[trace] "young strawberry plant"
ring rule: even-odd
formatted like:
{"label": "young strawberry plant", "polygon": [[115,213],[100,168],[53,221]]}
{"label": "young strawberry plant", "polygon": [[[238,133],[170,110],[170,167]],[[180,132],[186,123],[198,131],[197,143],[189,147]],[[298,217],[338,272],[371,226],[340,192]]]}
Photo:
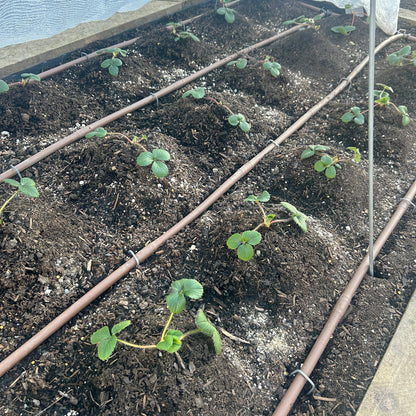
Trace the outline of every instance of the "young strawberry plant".
{"label": "young strawberry plant", "polygon": [[406,45],[406,46],[397,51],[392,53],[393,54],[388,55],[386,59],[390,65],[395,65],[399,66],[408,65],[412,65],[416,66],[416,50],[412,52],[411,50],[411,46],[410,45]]}
{"label": "young strawberry plant", "polygon": [[308,18],[303,15],[297,17],[293,19],[286,21],[283,22],[283,25],[299,25],[306,24],[306,27],[300,27],[299,30],[305,30],[306,28],[310,28],[315,30],[319,30],[321,25],[317,25],[316,22],[318,21],[323,17],[319,14],[312,18]]}
{"label": "young strawberry plant", "polygon": [[41,79],[38,75],[31,73],[23,73],[19,76],[21,76],[21,84],[23,87],[27,85],[29,82],[31,80],[39,82],[41,81]]}
{"label": "young strawberry plant", "polygon": [[191,33],[187,31],[177,31],[178,26],[179,27],[183,25],[182,24],[173,22],[169,22],[166,26],[171,29],[172,33],[175,37],[174,41],[178,41],[181,39],[185,39],[189,38],[196,42],[199,42],[200,40],[198,37]]}
{"label": "young strawberry plant", "polygon": [[113,76],[118,76],[119,72],[119,67],[121,67],[123,63],[117,56],[119,55],[123,57],[127,56],[127,51],[124,50],[117,47],[113,47],[115,48],[109,48],[97,51],[96,53],[98,54],[107,53],[112,54],[112,58],[105,59],[101,64],[102,68],[106,69],[108,68],[109,73]]}
{"label": "young strawberry plant", "polygon": [[263,63],[263,68],[270,72],[274,77],[278,77],[280,74],[281,66],[279,63],[275,62],[274,63],[268,55]]}
{"label": "young strawberry plant", "polygon": [[290,211],[291,215],[287,218],[279,219],[275,219],[276,215],[272,213],[267,214],[262,205],[263,202],[268,202],[270,199],[270,194],[264,190],[260,196],[251,195],[244,200],[245,201],[256,203],[262,215],[262,221],[254,230],[246,231],[242,233],[236,233],[230,236],[227,241],[227,246],[233,250],[237,249],[237,254],[240,259],[247,261],[253,257],[254,253],[254,246],[260,243],[262,236],[257,230],[263,227],[270,228],[271,225],[275,223],[284,223],[294,221],[305,233],[307,230],[307,216],[298,210],[292,205],[287,202],[281,202],[280,204],[285,208]]}
{"label": "young strawberry plant", "polygon": [[[403,105],[398,106],[391,101],[389,92],[393,93],[393,89],[385,84],[376,83],[384,89],[380,90],[375,90],[374,93],[375,99],[374,103],[374,107],[382,108],[391,106],[397,112],[402,116],[402,125],[407,126],[410,122],[410,118],[407,107]],[[355,106],[350,109],[350,111],[343,114],[341,120],[346,123],[353,121],[357,124],[364,125],[364,118],[363,114],[369,110],[360,111],[362,110],[358,107]]]}
{"label": "young strawberry plant", "polygon": [[330,29],[333,31],[333,32],[342,34],[346,36],[356,29],[355,26],[346,25],[344,26],[335,26]]}
{"label": "young strawberry plant", "polygon": [[[104,138],[108,136],[120,136],[124,138],[131,144],[139,146],[143,151],[138,157],[136,161],[138,165],[143,167],[151,165],[152,172],[156,177],[161,178],[166,177],[169,173],[167,165],[163,162],[170,161],[170,154],[166,150],[162,149],[153,149],[152,152],[148,151],[144,146],[139,143],[140,139],[134,135],[132,140],[127,136],[121,133],[115,132],[107,132],[103,127],[99,127],[96,129],[86,134],[86,138],[98,137],[99,138]],[[145,135],[142,135],[142,140],[147,139]]]}
{"label": "young strawberry plant", "polygon": [[156,349],[173,353],[180,349],[185,338],[196,333],[201,333],[211,338],[213,342],[216,354],[220,354],[221,350],[221,340],[217,329],[211,324],[202,310],[199,310],[195,318],[196,328],[185,333],[174,329],[168,329],[175,314],[179,314],[185,309],[186,303],[186,297],[193,299],[200,299],[203,294],[203,287],[199,282],[193,279],[182,279],[172,283],[170,293],[166,298],[167,306],[170,311],[170,315],[164,327],[160,340],[156,344],[142,345],[129,342],[119,339],[117,335],[124,329],[131,324],[130,320],[123,321],[113,326],[111,332],[108,326],[103,327],[93,333],[90,340],[92,345],[98,345],[98,357],[104,361],[110,357],[118,343],[140,349]]}
{"label": "young strawberry plant", "polygon": [[[303,151],[301,155],[301,160],[309,158],[315,155],[321,157],[314,165],[315,171],[320,172],[324,172],[327,178],[332,179],[336,177],[336,169],[341,169],[339,162],[348,160],[347,159],[341,160],[338,155],[331,156],[325,153],[329,148],[327,146],[319,145],[309,145],[308,148]],[[354,153],[354,161],[358,163],[361,159],[361,155],[359,149],[352,147],[346,148]]]}
{"label": "young strawberry plant", "polygon": [[234,23],[235,19],[235,10],[228,7],[227,8],[227,3],[229,3],[233,0],[220,0],[221,6],[221,7],[217,9],[217,13],[220,15],[224,16],[226,22],[230,24]]}
{"label": "young strawberry plant", "polygon": [[250,123],[248,123],[244,115],[240,113],[234,114],[229,107],[224,104],[220,101],[220,102],[211,97],[205,96],[205,87],[199,87],[192,90],[189,90],[182,94],[182,97],[185,98],[191,96],[196,99],[200,99],[205,97],[206,99],[210,100],[215,103],[215,104],[224,108],[231,114],[228,118],[229,124],[233,126],[237,126],[245,132],[249,131],[251,127]]}
{"label": "young strawberry plant", "polygon": [[13,199],[19,192],[33,198],[39,197],[39,193],[36,187],[35,183],[32,179],[24,177],[20,179],[20,183],[12,179],[4,179],[4,182],[8,184],[17,188],[17,190],[13,193],[11,197],[6,200],[4,204],[0,208],[0,226],[2,222],[1,217],[2,213],[6,207]]}

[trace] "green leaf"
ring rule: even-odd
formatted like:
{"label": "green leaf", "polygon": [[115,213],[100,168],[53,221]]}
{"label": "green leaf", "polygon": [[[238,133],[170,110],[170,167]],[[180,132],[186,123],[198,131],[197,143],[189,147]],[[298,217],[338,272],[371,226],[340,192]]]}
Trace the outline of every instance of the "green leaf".
{"label": "green leaf", "polygon": [[112,63],[112,59],[111,58],[107,58],[109,59],[105,59],[101,64],[101,67],[105,69],[109,67]]}
{"label": "green leaf", "polygon": [[270,200],[270,196],[269,192],[265,191],[263,191],[261,195],[258,197],[257,198],[258,201],[263,202],[268,202]]}
{"label": "green leaf", "polygon": [[221,350],[221,339],[217,329],[212,325],[206,317],[203,311],[199,310],[196,317],[196,323],[197,327],[201,329],[202,333],[208,336],[212,337],[212,338],[214,345],[215,350],[217,355],[220,354]]}
{"label": "green leaf", "polygon": [[112,335],[110,338],[102,340],[98,345],[98,356],[101,360],[105,361],[106,360],[110,357],[114,350],[117,342],[117,339],[115,335]]}
{"label": "green leaf", "polygon": [[166,335],[163,341],[160,341],[157,345],[158,350],[162,350],[166,351],[170,353],[173,353],[179,350],[182,344],[180,338],[175,334],[180,333],[182,337],[182,335],[181,331],[169,330]]}
{"label": "green leaf", "polygon": [[169,161],[170,159],[170,155],[166,150],[160,149],[154,149],[152,152],[153,156],[155,160],[165,161]]}
{"label": "green leaf", "polygon": [[38,75],[31,73],[22,73],[21,76],[21,78],[26,79],[31,79],[37,81],[41,81],[41,79]]}
{"label": "green leaf", "polygon": [[182,293],[178,292],[174,292],[167,296],[166,300],[169,310],[173,313],[180,313],[184,309],[186,305],[186,301],[185,297]]}
{"label": "green leaf", "polygon": [[302,152],[301,156],[301,160],[303,160],[312,156],[315,154],[314,150],[313,150],[309,148],[307,149],[306,149]]}
{"label": "green leaf", "polygon": [[113,76],[118,76],[119,72],[119,70],[118,66],[114,65],[112,65],[107,69],[109,69],[109,73]]}
{"label": "green leaf", "polygon": [[90,342],[94,345],[102,341],[111,337],[110,331],[108,327],[109,326],[105,326],[96,331],[91,335]]}
{"label": "green leaf", "polygon": [[299,212],[296,207],[291,204],[287,202],[280,202],[281,205],[292,213],[294,214],[298,214]]}
{"label": "green leaf", "polygon": [[398,109],[401,114],[405,116],[408,116],[408,110],[406,106],[402,105],[401,105],[397,107],[399,108]]}
{"label": "green leaf", "polygon": [[325,171],[325,173],[326,177],[331,179],[335,178],[336,174],[336,170],[335,166],[329,166]]}
{"label": "green leaf", "polygon": [[192,299],[199,299],[202,297],[203,293],[203,288],[201,284],[197,281],[194,279],[182,279],[178,282],[181,282],[183,286],[183,292],[185,296],[187,296]]}
{"label": "green leaf", "polygon": [[246,242],[251,245],[256,245],[260,243],[261,239],[261,235],[258,231],[252,230],[250,231],[244,231],[242,234],[242,241],[245,242]]}
{"label": "green leaf", "polygon": [[321,158],[322,163],[327,167],[329,167],[332,163],[333,162],[332,158],[328,155],[323,155]]}
{"label": "green leaf", "polygon": [[353,120],[354,118],[354,114],[351,112],[347,112],[345,113],[344,113],[341,119],[344,123],[347,123]]}
{"label": "green leaf", "polygon": [[5,81],[0,79],[0,93],[7,92],[9,90],[9,86],[8,85]]}
{"label": "green leaf", "polygon": [[97,137],[102,138],[106,136],[107,135],[107,131],[102,127],[99,127],[95,129],[95,130],[88,133],[87,133],[85,137],[88,138]]}
{"label": "green leaf", "polygon": [[330,29],[334,32],[337,33],[339,33],[345,35],[349,35],[351,32],[355,30],[355,27],[353,26],[335,26]]}
{"label": "green leaf", "polygon": [[227,23],[232,24],[235,20],[234,10],[227,8],[224,16]]}
{"label": "green leaf", "polygon": [[241,234],[237,233],[236,233],[232,235],[227,239],[227,246],[231,249],[237,249],[237,248],[242,242],[242,238]]}
{"label": "green leaf", "polygon": [[358,148],[354,147],[347,147],[347,149],[353,151],[354,153],[354,161],[356,162],[360,162],[361,158],[361,154]]}
{"label": "green leaf", "polygon": [[303,230],[301,231],[307,232],[306,216],[302,215],[297,215],[293,217],[294,222]]}
{"label": "green leaf", "polygon": [[168,174],[169,173],[168,168],[165,163],[162,162],[157,160],[158,161],[154,161],[151,168],[153,173],[156,177],[161,178],[166,177]]}
{"label": "green leaf", "polygon": [[244,132],[248,132],[250,129],[250,125],[249,123],[245,121],[241,121],[239,125],[239,126]]}
{"label": "green leaf", "polygon": [[139,166],[147,166],[153,163],[154,161],[153,156],[151,152],[145,151],[147,152],[143,152],[138,156],[137,161],[136,161]]}
{"label": "green leaf", "polygon": [[363,125],[365,121],[363,114],[359,113],[361,114],[358,114],[358,115],[354,117],[354,122],[359,125]]}
{"label": "green leaf", "polygon": [[20,184],[19,188],[22,193],[30,197],[35,197],[33,198],[39,197],[39,193],[36,187],[35,183],[32,179],[24,177],[26,178],[22,178]]}
{"label": "green leaf", "polygon": [[322,161],[320,160],[315,163],[314,168],[317,172],[321,172],[325,170],[326,168],[326,167]]}
{"label": "green leaf", "polygon": [[8,185],[14,186],[18,188],[20,188],[20,183],[18,181],[11,179],[4,179],[4,182],[10,184]]}
{"label": "green leaf", "polygon": [[132,323],[131,322],[130,320],[125,320],[127,321],[123,321],[113,326],[111,330],[111,334],[114,335],[120,332]]}
{"label": "green leaf", "polygon": [[186,304],[185,295],[193,299],[198,299],[202,297],[203,293],[203,287],[199,282],[194,279],[181,279],[172,283],[171,288],[171,294],[167,296],[167,301],[168,307],[172,313],[180,313],[184,308]]}
{"label": "green leaf", "polygon": [[253,247],[250,244],[244,243],[238,247],[237,252],[238,257],[242,260],[247,261],[251,259],[253,257],[254,253]]}
{"label": "green leaf", "polygon": [[233,126],[237,126],[240,122],[240,120],[242,120],[241,116],[243,115],[239,114],[234,114],[230,116],[229,115],[228,122]]}
{"label": "green leaf", "polygon": [[408,125],[410,122],[410,117],[406,115],[405,114],[402,118],[402,124],[404,127]]}
{"label": "green leaf", "polygon": [[187,96],[192,95],[195,99],[199,99],[204,97],[205,93],[205,88],[203,87],[198,87],[198,88],[191,90],[186,91],[182,96],[184,98],[189,97]]}
{"label": "green leaf", "polygon": [[198,37],[191,33],[189,32],[183,31],[179,33],[179,38],[184,38],[182,39],[190,38],[195,41],[198,42],[201,40]]}

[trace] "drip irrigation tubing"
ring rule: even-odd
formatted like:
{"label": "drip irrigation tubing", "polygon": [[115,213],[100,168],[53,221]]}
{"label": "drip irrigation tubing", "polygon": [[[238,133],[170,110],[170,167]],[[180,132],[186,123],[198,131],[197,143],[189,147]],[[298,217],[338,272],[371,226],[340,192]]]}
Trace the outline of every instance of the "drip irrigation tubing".
{"label": "drip irrigation tubing", "polygon": [[[80,129],[68,136],[49,146],[15,166],[18,171],[21,172],[31,166],[55,152],[70,144],[80,139],[90,132],[99,127],[102,127],[118,119],[127,114],[137,110],[183,87],[191,82],[239,57],[241,55],[248,54],[254,50],[262,47],[274,42],[279,39],[295,32],[307,25],[303,24],[294,27],[255,44],[245,48],[202,69],[189,76],[178,81],[162,89],[157,92],[142,99],[87,126]],[[0,183],[5,179],[13,177],[16,173],[16,169],[12,168],[0,174]]]}
{"label": "drip irrigation tubing", "polygon": [[[325,325],[311,350],[301,368],[302,372],[309,377],[321,356],[338,324],[344,316],[351,301],[362,280],[366,276],[369,265],[369,255],[367,254],[359,266],[334,307]],[[396,210],[374,244],[374,256],[376,257],[385,243],[404,214],[411,205],[416,193],[416,180],[409,189],[407,193],[398,206]],[[289,387],[272,416],[286,416],[292,407],[306,382],[305,376],[298,372]]]}
{"label": "drip irrigation tubing", "polygon": [[[316,104],[302,116],[282,134],[249,161],[240,168],[221,185],[205,200],[190,213],[154,241],[136,253],[132,258],[117,269],[90,290],[68,308],[22,345],[0,362],[0,377],[13,367],[53,334],[77,314],[136,266],[141,264],[161,246],[204,212],[239,180],[249,172],[270,152],[278,148],[281,143],[302,127],[305,123],[348,85],[352,80],[365,66],[368,61],[367,56],[350,74],[347,78],[340,83],[338,87]],[[376,53],[393,41],[402,38],[403,34],[398,34],[387,39],[376,48]]]}

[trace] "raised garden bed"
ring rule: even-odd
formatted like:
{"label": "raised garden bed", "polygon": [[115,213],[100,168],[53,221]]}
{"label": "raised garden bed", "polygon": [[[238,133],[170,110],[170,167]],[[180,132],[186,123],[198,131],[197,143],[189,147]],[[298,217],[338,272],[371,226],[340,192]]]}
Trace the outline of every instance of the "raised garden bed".
{"label": "raised garden bed", "polygon": [[[288,374],[299,369],[329,315],[331,309],[367,250],[367,126],[341,122],[342,115],[355,105],[366,108],[367,79],[365,70],[350,86],[265,159],[208,210],[1,378],[1,414],[114,415],[271,415],[291,380]],[[349,37],[332,32],[331,27],[350,23],[348,16],[329,16],[320,22],[320,30],[304,30],[248,54],[246,69],[224,66],[192,84],[106,126],[106,130],[137,138],[149,150],[160,148],[170,152],[168,177],[157,179],[148,168],[135,165],[142,148],[118,135],[84,138],[21,173],[35,181],[41,195],[35,200],[19,194],[5,209],[0,230],[1,270],[0,355],[5,357],[126,260],[173,225],[192,210],[247,161],[265,147],[345,78],[368,53],[368,26],[362,18],[355,21],[356,29]],[[222,58],[287,28],[282,23],[300,15],[316,15],[296,2],[272,1],[264,2],[244,1],[235,6],[235,23],[229,24],[209,6],[192,9],[125,35],[140,39],[130,47],[116,78],[100,67],[101,60],[92,60],[46,80],[12,88],[0,96],[1,165],[3,171],[59,139]],[[358,407],[411,294],[415,275],[415,229],[411,215],[407,213],[376,261],[375,277],[367,276],[312,376],[317,388],[312,396],[301,395],[292,412],[297,415],[327,414],[352,415]],[[99,327],[130,319],[133,323],[123,331],[123,339],[140,343],[156,343],[169,314],[165,301],[171,282],[184,278],[196,279],[205,287],[202,299],[188,303],[187,313],[176,318],[174,327],[192,329],[195,312],[201,308],[221,332],[223,347],[219,356],[203,334],[188,338],[177,355],[152,350],[140,351],[119,345],[107,363],[99,360],[89,337]],[[399,114],[387,107],[375,112],[375,227],[378,234],[415,178],[414,119],[404,128]],[[269,191],[271,199],[263,204],[266,211],[284,219],[288,213],[279,202],[287,201],[309,217],[306,234],[292,221],[257,230],[263,235],[250,261],[244,262],[225,243],[232,234],[254,229],[261,221],[256,205],[243,199]],[[384,58],[409,43],[402,40],[387,47],[376,57],[376,81],[392,87],[391,100],[407,107],[411,119],[415,114],[415,70],[413,66],[391,67]],[[328,154],[341,157],[341,166],[332,180],[314,170],[315,156],[301,161],[301,154],[309,145],[328,145]],[[209,11],[186,28],[201,40],[176,40],[164,27],[171,22]],[[248,133],[228,122],[229,111],[243,114],[251,126]],[[281,65],[281,74],[275,77],[261,65],[267,57]],[[181,97],[184,90],[205,86],[205,98]],[[354,163],[348,146],[361,149],[362,162]],[[2,183],[0,201],[5,201],[14,190]],[[109,45],[103,43],[92,45],[88,53]],[[377,44],[387,37],[378,31]]]}

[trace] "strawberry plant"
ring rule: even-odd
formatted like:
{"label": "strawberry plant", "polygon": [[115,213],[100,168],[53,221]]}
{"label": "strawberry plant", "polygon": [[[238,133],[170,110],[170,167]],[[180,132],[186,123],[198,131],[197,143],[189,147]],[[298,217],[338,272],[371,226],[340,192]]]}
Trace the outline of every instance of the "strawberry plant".
{"label": "strawberry plant", "polygon": [[283,22],[283,25],[301,25],[305,23],[306,27],[300,27],[299,30],[305,30],[306,28],[310,28],[315,30],[319,30],[321,25],[317,25],[316,22],[318,21],[323,17],[319,14],[312,18],[308,18],[303,15],[297,17],[293,19],[286,21]]}
{"label": "strawberry plant", "polygon": [[220,15],[224,16],[226,22],[230,24],[234,23],[235,19],[235,10],[228,7],[227,8],[227,3],[229,3],[233,0],[220,0],[221,6],[221,7],[217,9],[217,13]]}
{"label": "strawberry plant", "polygon": [[416,66],[416,51],[411,52],[411,47],[410,45],[406,45],[406,46],[397,51],[392,53],[393,54],[388,55],[386,59],[390,65],[394,65],[401,66],[407,64],[413,65]]}
{"label": "strawberry plant", "polygon": [[112,58],[105,59],[101,64],[101,68],[108,69],[109,73],[113,76],[118,76],[119,72],[119,67],[121,67],[123,63],[117,56],[119,55],[123,57],[127,56],[127,51],[124,50],[117,47],[112,47],[114,48],[109,48],[97,51],[96,53],[98,54],[107,53],[112,54]]}
{"label": "strawberry plant", "polygon": [[98,346],[97,352],[100,359],[104,361],[110,357],[118,343],[140,349],[156,349],[173,353],[177,351],[181,348],[183,340],[189,336],[200,332],[212,339],[216,354],[221,353],[221,340],[217,329],[211,324],[202,310],[199,310],[195,318],[196,328],[185,333],[174,329],[168,329],[175,314],[179,314],[185,309],[186,303],[186,297],[193,299],[200,299],[203,294],[203,287],[199,282],[193,279],[182,279],[172,283],[169,294],[166,299],[167,306],[170,311],[170,315],[165,325],[160,338],[156,344],[141,345],[129,342],[118,338],[119,333],[131,324],[130,320],[123,321],[113,326],[110,331],[109,326],[104,326],[93,333],[90,340],[92,344]]}
{"label": "strawberry plant", "polygon": [[25,177],[20,179],[20,182],[12,179],[4,179],[4,182],[8,184],[17,188],[17,189],[5,202],[0,208],[0,226],[2,222],[1,215],[6,207],[13,199],[19,192],[33,198],[37,198],[39,195],[35,182],[29,178]]}
{"label": "strawberry plant", "polygon": [[9,90],[9,86],[8,85],[5,81],[0,79],[0,93],[7,92]]}
{"label": "strawberry plant", "polygon": [[231,114],[228,118],[229,124],[233,126],[237,126],[246,133],[250,130],[251,126],[247,121],[244,115],[240,113],[234,114],[229,107],[224,104],[220,101],[220,102],[211,97],[205,97],[205,89],[204,87],[199,87],[192,90],[189,90],[182,94],[182,97],[185,98],[191,96],[196,99],[205,98],[215,103],[215,104],[224,108]]}
{"label": "strawberry plant", "polygon": [[177,31],[178,26],[179,27],[183,25],[182,24],[173,22],[171,22],[166,25],[170,28],[171,28],[172,33],[175,37],[174,41],[178,41],[181,39],[185,39],[189,38],[196,42],[199,42],[200,40],[198,37],[191,33],[187,31]]}

